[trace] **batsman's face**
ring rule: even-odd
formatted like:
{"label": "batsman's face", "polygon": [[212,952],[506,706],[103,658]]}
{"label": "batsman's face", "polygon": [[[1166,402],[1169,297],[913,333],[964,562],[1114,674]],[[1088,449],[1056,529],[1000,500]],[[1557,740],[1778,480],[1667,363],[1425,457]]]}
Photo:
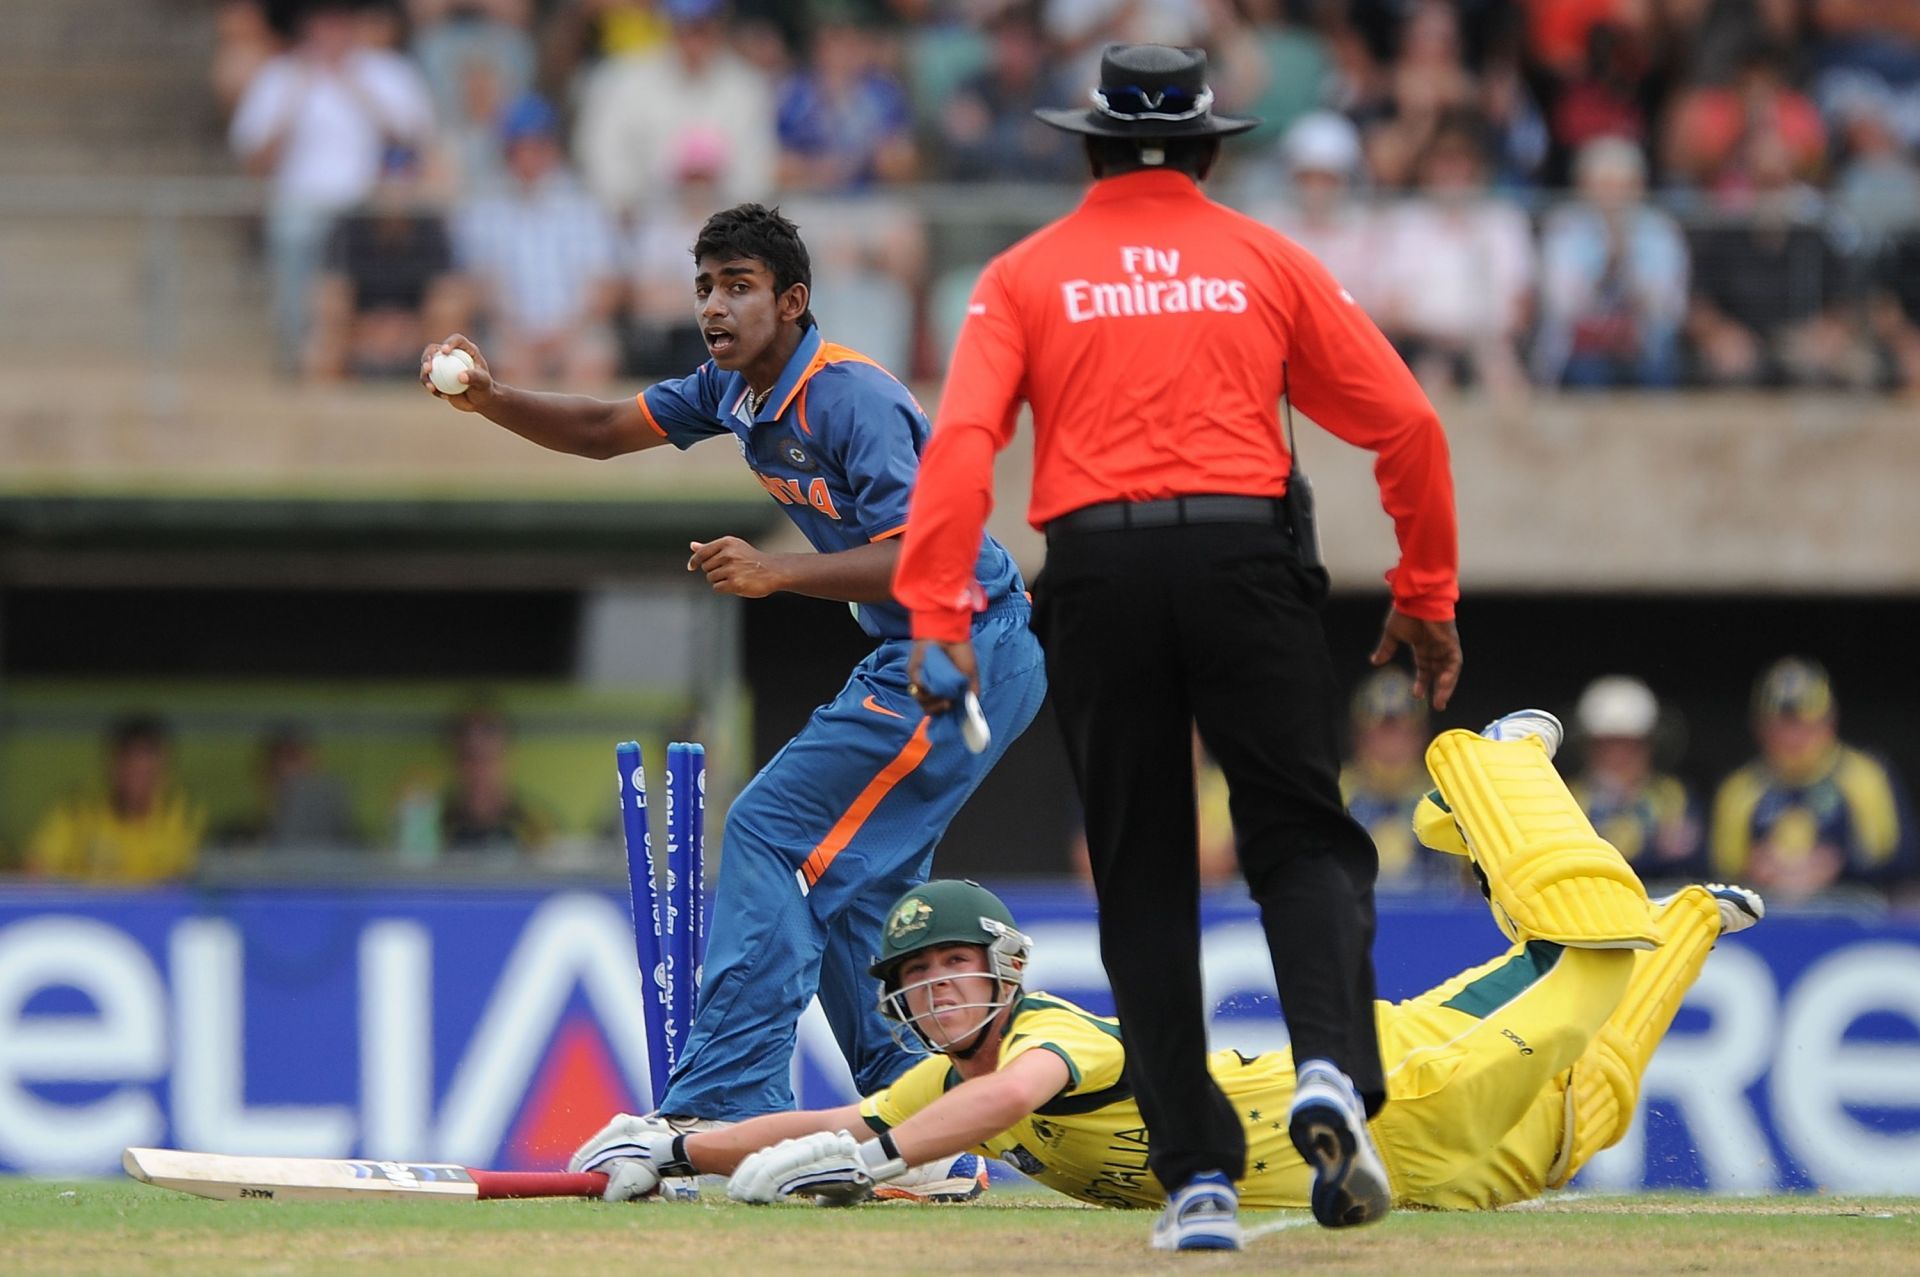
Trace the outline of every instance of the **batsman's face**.
{"label": "batsman's face", "polygon": [[910,1017],[937,1049],[961,1044],[974,1035],[995,1011],[996,980],[990,975],[985,950],[979,945],[955,944],[937,946],[912,956],[901,965],[898,976]]}
{"label": "batsman's face", "polygon": [[753,258],[718,259],[704,256],[696,264],[695,290],[696,318],[706,345],[717,367],[727,371],[742,371],[766,354],[774,346],[783,317],[789,321],[804,310],[804,286],[796,284],[788,292],[801,291],[798,309],[776,293],[774,275],[765,264]]}

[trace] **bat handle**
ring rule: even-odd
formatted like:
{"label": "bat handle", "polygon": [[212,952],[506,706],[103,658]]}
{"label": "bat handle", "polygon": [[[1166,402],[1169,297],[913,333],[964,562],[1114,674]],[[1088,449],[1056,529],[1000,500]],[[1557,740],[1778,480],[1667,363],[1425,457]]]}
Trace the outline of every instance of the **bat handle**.
{"label": "bat handle", "polygon": [[468,1168],[468,1172],[478,1189],[478,1200],[554,1197],[601,1197],[609,1178],[601,1172],[520,1172],[496,1171]]}
{"label": "bat handle", "polygon": [[970,752],[977,755],[984,752],[991,743],[991,730],[977,695],[970,689],[963,698],[961,731],[964,744]]}

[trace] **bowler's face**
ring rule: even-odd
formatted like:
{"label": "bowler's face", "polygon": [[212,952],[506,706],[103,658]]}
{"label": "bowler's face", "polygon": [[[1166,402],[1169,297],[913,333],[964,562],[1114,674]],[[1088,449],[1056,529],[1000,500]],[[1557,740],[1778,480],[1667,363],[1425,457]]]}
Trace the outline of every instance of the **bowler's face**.
{"label": "bowler's face", "polygon": [[779,322],[774,276],[765,264],[753,258],[719,259],[704,256],[696,264],[695,291],[697,321],[708,349],[719,369],[737,372],[755,361],[775,340]]}

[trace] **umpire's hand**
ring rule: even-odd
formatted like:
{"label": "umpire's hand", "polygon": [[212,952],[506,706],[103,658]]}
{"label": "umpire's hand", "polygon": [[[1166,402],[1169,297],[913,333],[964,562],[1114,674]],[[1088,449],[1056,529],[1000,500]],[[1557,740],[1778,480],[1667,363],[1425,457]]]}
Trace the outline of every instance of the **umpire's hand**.
{"label": "umpire's hand", "polygon": [[1457,684],[1463,662],[1462,649],[1455,621],[1424,621],[1390,607],[1379,642],[1370,659],[1373,666],[1382,666],[1391,661],[1403,643],[1411,649],[1415,673],[1413,692],[1416,698],[1427,697],[1435,710],[1445,709]]}

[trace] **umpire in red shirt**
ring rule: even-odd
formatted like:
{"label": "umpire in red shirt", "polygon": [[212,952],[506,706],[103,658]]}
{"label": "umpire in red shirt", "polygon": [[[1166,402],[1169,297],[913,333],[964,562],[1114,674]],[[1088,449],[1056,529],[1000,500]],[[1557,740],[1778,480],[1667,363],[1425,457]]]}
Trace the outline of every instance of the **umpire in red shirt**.
{"label": "umpire in red shirt", "polygon": [[[993,455],[1010,441],[1023,398],[1033,409],[1035,464],[1029,519],[1048,538],[1034,621],[1085,813],[1104,958],[1128,1046],[1127,1077],[1150,1130],[1149,1165],[1171,1197],[1152,1239],[1159,1248],[1238,1247],[1234,1180],[1245,1173],[1245,1122],[1279,1118],[1237,1113],[1210,1078],[1200,974],[1192,724],[1225,772],[1243,871],[1262,916],[1300,1081],[1288,1125],[1315,1174],[1314,1215],[1328,1227],[1373,1221],[1389,1209],[1387,1180],[1364,1124],[1386,1097],[1372,1012],[1375,847],[1343,808],[1337,778],[1337,686],[1318,613],[1326,580],[1288,494],[1292,460],[1277,408],[1285,389],[1321,428],[1377,454],[1375,475],[1401,549],[1376,665],[1409,646],[1419,693],[1444,708],[1459,674],[1456,528],[1447,444],[1436,414],[1380,332],[1310,254],[1271,229],[1211,201],[1200,191],[1225,137],[1258,123],[1213,114],[1202,51],[1139,44],[1106,49],[1092,109],[1040,111],[1046,123],[1083,135],[1095,182],[1078,209],[991,261],[971,298],[910,512],[894,588],[912,614],[918,672],[933,645],[971,676],[970,616],[984,604],[971,572],[991,504]],[[915,683],[930,713],[950,703]]]}

